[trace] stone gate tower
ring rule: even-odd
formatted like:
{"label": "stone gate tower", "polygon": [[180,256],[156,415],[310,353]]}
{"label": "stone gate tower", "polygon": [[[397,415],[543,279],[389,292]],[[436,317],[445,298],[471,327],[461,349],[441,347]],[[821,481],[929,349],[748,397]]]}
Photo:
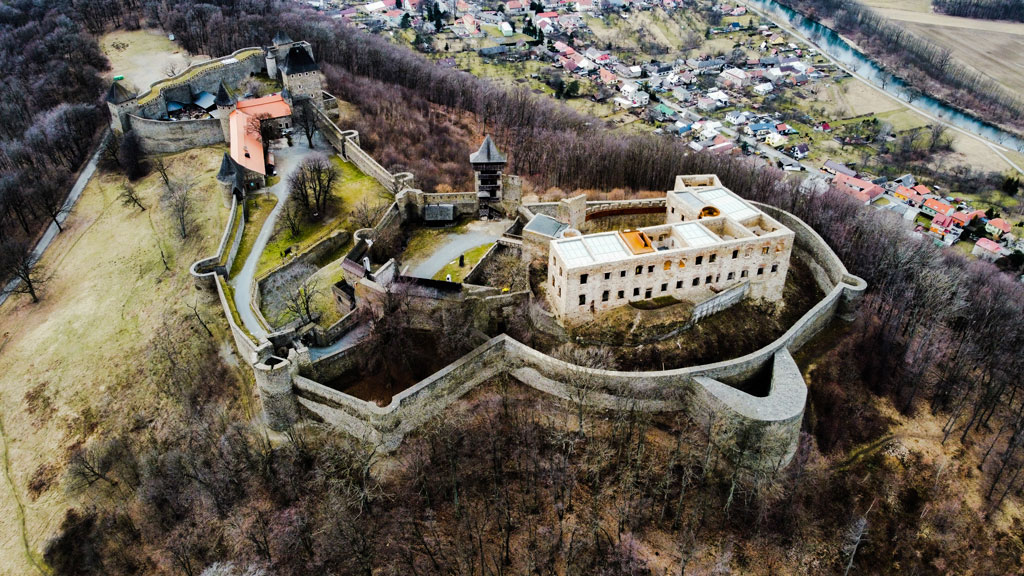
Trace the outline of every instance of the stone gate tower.
{"label": "stone gate tower", "polygon": [[502,172],[507,162],[506,157],[498,151],[490,136],[487,135],[478,151],[470,155],[470,161],[475,173],[475,191],[480,202],[499,202],[502,197]]}

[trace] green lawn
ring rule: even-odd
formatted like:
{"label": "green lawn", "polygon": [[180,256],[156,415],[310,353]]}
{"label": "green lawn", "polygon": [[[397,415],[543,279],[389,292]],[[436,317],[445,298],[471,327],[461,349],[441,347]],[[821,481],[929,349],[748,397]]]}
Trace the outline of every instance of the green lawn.
{"label": "green lawn", "polygon": [[440,244],[444,242],[446,236],[465,232],[470,220],[465,220],[451,228],[435,228],[423,227],[417,228],[409,234],[405,249],[402,254],[400,259],[403,265],[412,263],[420,259],[424,259],[434,252]]}
{"label": "green lawn", "polygon": [[447,275],[450,274],[453,282],[461,282],[465,277],[494,244],[490,243],[472,249],[464,253],[464,266],[460,267],[457,258],[441,269],[438,273],[434,275],[434,280],[445,280]]}
{"label": "green lawn", "polygon": [[265,221],[277,203],[276,197],[267,194],[253,195],[246,199],[249,219],[246,224],[236,257],[229,272],[229,277],[232,277],[240,271],[246,260]]}
{"label": "green lawn", "polygon": [[354,232],[355,225],[350,221],[351,209],[364,198],[376,203],[386,205],[392,201],[390,194],[381,184],[371,177],[363,173],[353,164],[349,163],[334,155],[332,161],[341,173],[340,181],[333,190],[333,216],[317,222],[302,221],[297,234],[293,235],[287,224],[282,219],[277,222],[275,231],[261,256],[256,272],[257,277],[278,266],[285,261],[284,251],[292,247],[292,253],[304,251],[339,228]]}

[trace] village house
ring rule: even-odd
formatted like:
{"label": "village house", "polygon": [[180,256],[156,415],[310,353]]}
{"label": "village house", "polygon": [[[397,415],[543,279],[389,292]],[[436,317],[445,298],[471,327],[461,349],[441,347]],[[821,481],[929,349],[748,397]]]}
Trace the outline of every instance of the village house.
{"label": "village house", "polygon": [[976,243],[971,253],[980,259],[993,262],[999,259],[1003,254],[1003,248],[996,242],[987,238],[980,238]]}
{"label": "village house", "polygon": [[988,221],[985,226],[986,233],[987,232],[998,238],[1005,234],[1008,234],[1011,230],[1011,225],[1005,220],[1001,218],[995,218]]}
{"label": "village house", "polygon": [[896,198],[905,202],[909,202],[912,206],[918,206],[924,201],[924,197],[915,190],[902,185],[897,185],[889,189],[891,194]]}
{"label": "village house", "polygon": [[939,214],[933,218],[929,227],[930,232],[937,235],[941,238],[945,239],[949,234],[959,238],[961,231],[954,227],[956,222],[951,215]]}
{"label": "village house", "polygon": [[857,172],[841,163],[831,160],[826,160],[820,171],[837,176],[841,174],[851,177],[857,176]]}
{"label": "village house", "polygon": [[753,87],[753,92],[760,96],[764,96],[770,93],[775,89],[773,83],[769,81],[769,82],[760,83]]}
{"label": "village house", "polygon": [[930,198],[930,199],[925,200],[921,207],[921,211],[925,214],[933,217],[940,214],[946,215],[950,215],[954,212],[954,208],[948,204],[939,200]]}
{"label": "village house", "polygon": [[737,68],[729,68],[720,73],[717,78],[718,85],[735,90],[739,90],[750,83],[750,76],[744,71]]}
{"label": "village house", "polygon": [[852,197],[865,204],[869,204],[873,200],[882,195],[884,191],[881,186],[868,181],[840,173],[836,175],[833,181],[833,186],[840,191]]}

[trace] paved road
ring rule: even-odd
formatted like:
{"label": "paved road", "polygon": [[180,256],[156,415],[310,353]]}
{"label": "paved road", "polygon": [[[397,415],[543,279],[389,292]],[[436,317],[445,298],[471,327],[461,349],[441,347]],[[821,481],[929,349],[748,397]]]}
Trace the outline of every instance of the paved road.
{"label": "paved road", "polygon": [[274,230],[275,225],[285,204],[287,196],[287,178],[305,158],[317,152],[305,145],[305,140],[295,139],[292,147],[274,151],[277,171],[281,177],[278,183],[268,188],[267,192],[275,196],[278,202],[266,220],[240,272],[229,280],[234,290],[234,301],[240,318],[250,333],[258,339],[267,337],[269,331],[257,318],[251,306],[250,297],[258,262]]}
{"label": "paved road", "polygon": [[[88,182],[94,173],[99,159],[110,137],[110,131],[107,129],[93,155],[81,171],[66,200],[62,214],[58,215],[57,220],[61,223],[65,222]],[[59,232],[57,225],[52,222],[40,239],[32,252],[34,261],[37,262]],[[20,279],[16,278],[7,283],[0,295],[0,306],[4,303],[12,292],[20,283]]]}
{"label": "paved road", "polygon": [[449,263],[457,259],[462,254],[474,248],[495,242],[509,226],[510,222],[502,220],[491,220],[486,222],[478,221],[470,222],[468,232],[448,236],[444,244],[439,247],[425,260],[413,265],[408,275],[421,278],[431,278]]}

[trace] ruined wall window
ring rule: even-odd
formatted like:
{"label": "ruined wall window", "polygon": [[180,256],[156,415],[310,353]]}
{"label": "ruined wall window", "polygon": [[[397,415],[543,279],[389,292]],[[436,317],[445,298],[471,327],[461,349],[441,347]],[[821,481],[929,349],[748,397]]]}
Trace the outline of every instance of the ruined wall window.
{"label": "ruined wall window", "polygon": [[654,267],[653,265],[649,265],[647,270],[649,274],[654,272]]}
{"label": "ruined wall window", "polygon": [[705,279],[705,284],[710,284],[712,281],[712,277],[711,275],[707,275]]}
{"label": "ruined wall window", "polygon": [[588,274],[582,274],[580,277],[580,284],[586,284],[588,279]]}
{"label": "ruined wall window", "polygon": [[716,260],[717,255],[713,253],[709,257],[709,263],[713,263],[717,261]]}
{"label": "ruined wall window", "polygon": [[603,302],[607,302],[609,300],[610,292],[606,290],[602,292],[602,300]]}
{"label": "ruined wall window", "polygon": [[732,251],[732,259],[737,259],[739,254],[739,250],[737,249]]}
{"label": "ruined wall window", "polygon": [[763,275],[764,267],[759,267],[757,271],[757,275]]}
{"label": "ruined wall window", "polygon": [[635,274],[638,275],[642,274],[643,268],[642,264],[638,266],[636,266],[635,270]]}
{"label": "ruined wall window", "polygon": [[703,256],[697,256],[695,259],[695,265],[701,265],[703,260]]}
{"label": "ruined wall window", "polygon": [[752,252],[752,247],[747,247],[745,251],[745,257],[748,258],[751,256]]}
{"label": "ruined wall window", "polygon": [[773,264],[771,267],[771,271],[772,273],[776,273],[778,270],[778,264]]}
{"label": "ruined wall window", "polygon": [[762,255],[767,255],[769,252],[769,246],[764,246],[762,249]]}
{"label": "ruined wall window", "polygon": [[619,299],[623,299],[624,297],[624,291],[620,290],[619,292],[618,290],[617,297]]}
{"label": "ruined wall window", "polygon": [[699,278],[694,278],[692,282],[692,286],[699,286]]}
{"label": "ruined wall window", "polygon": [[558,296],[560,297],[562,293],[562,289],[559,285],[558,290]]}
{"label": "ruined wall window", "polygon": [[686,267],[686,263],[685,259],[681,259],[678,265],[680,269],[684,268]]}
{"label": "ruined wall window", "polygon": [[727,280],[733,280],[735,275],[735,273],[733,272],[729,272],[727,276]]}
{"label": "ruined wall window", "polygon": [[584,295],[580,295],[579,298],[579,305],[581,305],[581,306],[586,304],[586,296]]}
{"label": "ruined wall window", "polygon": [[683,281],[680,280],[676,282],[676,284],[675,288],[677,289],[681,289],[683,286]]}
{"label": "ruined wall window", "polygon": [[624,278],[626,276],[626,272],[627,271],[623,270],[621,271],[620,272],[620,277]]}
{"label": "ruined wall window", "polygon": [[672,265],[671,261],[666,261],[663,266],[663,268],[666,272],[667,271],[671,270],[672,266]]}
{"label": "ruined wall window", "polygon": [[661,292],[666,292],[668,288],[668,284],[667,283],[663,283],[662,285],[661,283]]}
{"label": "ruined wall window", "polygon": [[746,270],[742,270],[741,273],[741,278],[746,278],[748,275],[748,271]]}
{"label": "ruined wall window", "polygon": [[645,298],[648,299],[652,297],[652,290],[651,288],[647,288],[645,291]]}
{"label": "ruined wall window", "polygon": [[610,272],[605,272],[604,275],[604,279],[609,281],[611,274]]}
{"label": "ruined wall window", "polygon": [[639,296],[640,290],[639,288],[634,288],[633,291],[633,296],[635,297]]}

